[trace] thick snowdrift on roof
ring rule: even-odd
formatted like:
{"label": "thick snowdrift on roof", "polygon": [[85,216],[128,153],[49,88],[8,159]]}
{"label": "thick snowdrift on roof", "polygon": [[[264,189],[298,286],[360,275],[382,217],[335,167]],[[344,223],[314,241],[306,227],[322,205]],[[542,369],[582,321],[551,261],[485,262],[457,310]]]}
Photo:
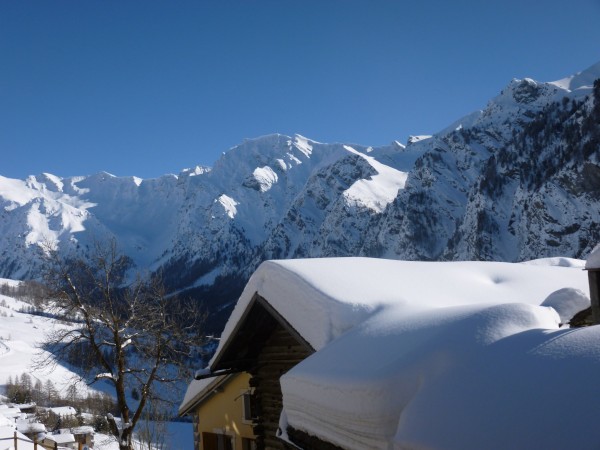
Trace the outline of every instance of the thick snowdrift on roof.
{"label": "thick snowdrift on roof", "polygon": [[[402,308],[392,306],[384,309],[367,321],[303,361],[282,377],[281,382],[288,422],[291,426],[319,436],[345,448],[387,448],[394,440],[409,448],[431,445],[431,448],[447,448],[453,445],[457,448],[490,448],[486,445],[470,446],[470,423],[457,426],[457,437],[450,440],[405,439],[403,423],[409,421],[411,434],[417,425],[425,431],[437,433],[437,429],[426,426],[430,416],[438,417],[439,399],[430,399],[411,414],[405,413],[429,388],[463,367],[478,367],[489,349],[508,336],[533,329],[546,328],[556,329],[559,320],[555,311],[550,308],[521,304],[492,305],[475,305],[435,309],[409,314]],[[455,388],[443,397],[456,411],[446,411],[451,415],[462,415],[461,399]],[[488,381],[470,380],[469,390],[485,395]],[[502,360],[497,363],[503,377],[507,374],[501,367],[508,361]],[[511,347],[516,351],[523,351],[517,342]],[[490,409],[488,401],[482,402]],[[521,400],[513,399],[516,405]]]}
{"label": "thick snowdrift on roof", "polygon": [[505,304],[493,306],[477,305],[436,309],[409,314],[397,307],[389,307],[305,360],[281,378],[285,412],[290,425],[347,448],[388,448],[392,442],[399,448],[491,449],[520,448],[590,448],[600,441],[600,429],[593,424],[600,413],[600,404],[589,400],[600,396],[600,388],[592,375],[600,372],[600,327],[572,330],[557,330],[558,316],[552,308],[521,304]]}
{"label": "thick snowdrift on roof", "polygon": [[573,318],[575,314],[590,307],[590,298],[580,290],[571,288],[564,288],[550,294],[540,305],[551,307],[559,314],[562,324],[566,324]]}
{"label": "thick snowdrift on roof", "polygon": [[[568,405],[600,394],[600,388],[588,382],[591,394],[581,395],[586,373],[598,373],[600,368],[599,331],[558,329],[561,318],[553,307],[538,306],[544,302],[557,308],[563,314],[586,303],[589,289],[583,261],[561,258],[543,259],[524,264],[472,262],[414,262],[361,258],[337,258],[273,261],[264,262],[251,277],[224,330],[215,358],[233,337],[231,333],[256,292],[263,297],[318,351],[287,373],[281,380],[285,413],[289,425],[348,448],[432,447],[485,448],[531,447],[554,447],[575,442],[585,447],[583,426],[593,419],[575,420],[572,414],[561,420]],[[191,384],[185,398],[193,398],[206,382]],[[590,417],[598,417],[600,409],[589,402]]]}
{"label": "thick snowdrift on roof", "polygon": [[222,382],[225,378],[223,375],[218,377],[210,378],[206,378],[199,380],[192,380],[187,389],[182,402],[179,408],[179,414],[181,415],[187,413],[189,409],[193,407],[200,397],[209,392]]}
{"label": "thick snowdrift on roof", "polygon": [[270,261],[261,264],[250,279],[225,327],[216,354],[226,345],[235,326],[255,293],[259,293],[317,350],[387,305],[403,305],[407,310],[485,303],[525,303],[539,305],[553,292],[566,287],[578,289],[590,296],[586,273],[579,267],[552,266],[553,260],[538,260],[536,264],[524,264],[489,262],[422,262],[361,258],[324,258]]}
{"label": "thick snowdrift on roof", "polygon": [[[422,388],[402,415],[395,441],[399,447],[419,446],[433,448],[442,446],[451,449],[562,448],[593,449],[600,443],[600,430],[596,423],[600,412],[600,404],[592,400],[600,397],[600,389],[593,374],[600,372],[600,326],[588,328],[569,330],[529,330],[502,340],[480,352],[467,364],[455,367]],[[436,430],[435,436],[430,432]]]}
{"label": "thick snowdrift on roof", "polygon": [[600,244],[599,244],[594,247],[594,248],[588,257],[585,266],[586,269],[600,269]]}

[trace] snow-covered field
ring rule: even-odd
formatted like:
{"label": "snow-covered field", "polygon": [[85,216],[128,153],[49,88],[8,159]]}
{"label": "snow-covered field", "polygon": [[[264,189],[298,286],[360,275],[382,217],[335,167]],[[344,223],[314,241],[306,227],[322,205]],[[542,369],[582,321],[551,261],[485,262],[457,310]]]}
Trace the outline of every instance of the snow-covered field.
{"label": "snow-covered field", "polygon": [[[17,374],[28,373],[32,378],[34,383],[39,379],[43,384],[48,380],[52,381],[60,393],[64,396],[67,388],[72,382],[75,374],[65,367],[59,364],[45,368],[34,368],[34,361],[38,358],[48,356],[47,352],[41,352],[37,345],[43,341],[45,333],[49,331],[54,327],[59,326],[55,320],[20,312],[20,310],[29,306],[28,304],[0,294],[0,385],[5,385],[9,376],[14,379]],[[79,387],[83,393],[87,392],[87,388],[83,385]],[[8,280],[0,279],[0,284],[6,284]]]}
{"label": "snow-covered field", "polygon": [[[56,320],[19,312],[29,304],[0,294],[0,394],[9,377],[13,379],[25,372],[32,377],[34,384],[38,379],[43,383],[50,379],[61,395],[65,396],[67,388],[71,385],[76,378],[76,374],[61,364],[54,364],[45,368],[37,368],[34,362],[49,354],[40,350],[38,344],[43,341],[45,333],[58,326],[66,326],[59,324]],[[193,440],[192,427],[190,423],[178,423],[172,422],[168,424],[166,433],[161,438],[165,445],[163,450],[186,450],[193,447]],[[97,434],[95,450],[109,450],[118,449],[117,443],[109,437]],[[77,385],[81,395],[90,391],[89,387],[81,383]],[[0,284],[11,284],[18,283],[12,280],[0,279]],[[106,392],[111,392],[106,386],[99,385],[100,389]]]}

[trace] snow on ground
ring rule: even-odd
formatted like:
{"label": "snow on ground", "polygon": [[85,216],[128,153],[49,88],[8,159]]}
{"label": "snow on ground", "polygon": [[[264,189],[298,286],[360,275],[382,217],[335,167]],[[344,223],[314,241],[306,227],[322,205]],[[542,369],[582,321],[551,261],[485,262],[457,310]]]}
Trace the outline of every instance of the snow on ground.
{"label": "snow on ground", "polygon": [[[23,373],[27,373],[32,377],[34,385],[37,379],[44,383],[50,379],[61,394],[65,396],[66,389],[71,384],[75,374],[65,367],[59,364],[44,369],[34,367],[34,361],[38,355],[48,356],[48,352],[41,352],[37,345],[44,340],[45,333],[54,327],[59,326],[55,320],[20,312],[21,309],[31,305],[4,295],[0,295],[0,385],[5,385],[9,377],[15,378]],[[85,387],[81,386],[82,393],[88,391]],[[5,283],[1,279],[0,284]]]}
{"label": "snow on ground", "polygon": [[[593,448],[600,440],[600,430],[594,423],[600,412],[600,404],[590,400],[600,397],[600,388],[593,375],[600,373],[600,326],[583,329],[558,328],[566,313],[589,305],[587,273],[581,269],[585,262],[564,258],[551,258],[524,263],[448,262],[412,262],[359,258],[265,261],[252,276],[225,328],[216,356],[227,343],[255,292],[261,294],[317,351],[281,377],[285,423],[346,448],[444,448],[448,449],[561,448]],[[193,395],[194,382],[187,394]]]}
{"label": "snow on ground", "polygon": [[[23,373],[28,373],[32,378],[34,383],[39,379],[43,384],[48,380],[52,381],[60,394],[64,396],[67,388],[72,382],[76,375],[63,365],[57,364],[44,370],[34,368],[34,360],[40,351],[37,344],[43,341],[45,333],[54,327],[63,325],[59,325],[56,320],[19,312],[23,308],[31,305],[4,295],[0,295],[0,392],[10,376],[13,380]],[[165,444],[162,450],[184,450],[193,448],[193,435],[191,423],[168,422],[166,433],[163,437]],[[4,416],[0,409],[0,450],[10,448],[11,442],[1,440],[8,435],[12,438],[14,431],[14,427],[5,427],[2,421]],[[96,450],[109,450],[118,449],[118,444],[110,437],[96,434]],[[63,414],[74,413],[73,408],[69,407],[54,408],[55,412]],[[0,284],[18,285],[19,281],[0,279]],[[19,442],[19,450],[33,448],[33,444]],[[80,394],[93,390],[79,383]]]}
{"label": "snow on ground", "polygon": [[[6,426],[0,425],[0,450],[10,450],[14,449],[14,436],[15,430],[12,425]],[[21,433],[17,431],[18,444],[17,446],[18,450],[33,450],[36,448],[31,440]]]}
{"label": "snow on ground", "polygon": [[[163,431],[158,439],[158,443],[151,449],[149,449],[147,444],[142,444],[138,441],[134,441],[134,448],[138,450],[189,450],[194,448],[193,433],[193,427],[191,423],[181,422],[168,422],[166,425],[167,429]],[[96,433],[94,450],[119,450],[119,445],[115,438],[106,434]]]}

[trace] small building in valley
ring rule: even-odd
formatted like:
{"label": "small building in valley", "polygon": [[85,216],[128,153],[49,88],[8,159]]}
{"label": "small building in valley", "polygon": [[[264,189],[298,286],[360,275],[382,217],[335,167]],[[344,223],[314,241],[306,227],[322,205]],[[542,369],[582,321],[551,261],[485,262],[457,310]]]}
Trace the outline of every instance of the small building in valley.
{"label": "small building in valley", "polygon": [[81,426],[77,427],[70,428],[70,432],[74,437],[76,442],[84,447],[93,448],[94,444],[94,438],[95,432],[93,426]]}
{"label": "small building in valley", "polygon": [[43,438],[42,444],[50,448],[54,448],[55,445],[61,448],[78,449],[79,445],[72,433],[64,432],[63,434],[62,432],[58,434],[48,434]]}

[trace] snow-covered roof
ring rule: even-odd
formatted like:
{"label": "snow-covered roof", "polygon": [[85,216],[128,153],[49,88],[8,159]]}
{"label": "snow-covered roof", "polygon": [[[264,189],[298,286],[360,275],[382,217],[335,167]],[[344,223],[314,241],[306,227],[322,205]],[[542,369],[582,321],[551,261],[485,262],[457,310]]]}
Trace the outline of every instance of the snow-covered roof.
{"label": "snow-covered roof", "polygon": [[592,269],[600,269],[600,244],[599,244],[594,247],[594,248],[588,257],[586,261],[585,268],[589,270]]}
{"label": "snow-covered roof", "polygon": [[25,403],[17,404],[19,403],[14,403],[13,406],[20,409],[20,410],[27,409],[35,408],[38,405],[34,402],[29,402],[31,403]]}
{"label": "snow-covered roof", "polygon": [[600,404],[588,400],[600,396],[600,389],[592,375],[600,371],[600,327],[574,330],[557,328],[558,319],[553,309],[525,304],[458,306],[406,314],[401,308],[387,308],[294,367],[281,380],[285,413],[288,424],[346,448],[388,448],[391,442],[398,448],[492,449],[513,448],[592,448],[600,439],[600,431],[594,422],[600,413]]}
{"label": "snow-covered roof", "polygon": [[179,415],[186,415],[191,409],[195,407],[210,395],[216,389],[227,381],[232,375],[225,375],[211,378],[206,378],[199,380],[193,380],[188,387],[183,400],[179,408]]}
{"label": "snow-covered roof", "polygon": [[48,409],[59,416],[63,416],[76,415],[76,409],[71,406],[65,406],[61,407],[54,407]]}
{"label": "snow-covered roof", "polygon": [[42,433],[46,432],[46,428],[44,424],[26,419],[21,419],[16,421],[17,430],[23,433]]}
{"label": "snow-covered roof", "polygon": [[58,434],[48,434],[46,435],[46,439],[51,440],[55,442],[60,445],[61,444],[66,444],[76,442],[74,435],[70,433],[62,433]]}
{"label": "snow-covered roof", "polygon": [[1,415],[8,418],[15,418],[20,417],[22,413],[20,409],[16,407],[2,404],[4,405],[0,405],[0,415]]}
{"label": "snow-covered roof", "polygon": [[75,435],[80,434],[94,434],[94,428],[91,426],[81,426],[77,427],[71,428],[71,433]]}
{"label": "snow-covered roof", "polygon": [[256,293],[265,298],[278,313],[285,318],[314,349],[318,350],[353,327],[367,319],[386,306],[401,305],[407,310],[485,303],[490,304],[511,302],[539,305],[552,293],[565,287],[577,288],[589,296],[589,288],[582,261],[564,258],[556,258],[537,260],[529,263],[475,262],[421,262],[347,257],[267,261],[260,265],[248,282],[225,327],[213,361],[232,338],[232,332]]}
{"label": "snow-covered roof", "polygon": [[[600,327],[574,330],[558,328],[571,313],[589,306],[589,289],[583,261],[566,258],[551,258],[522,263],[473,262],[413,262],[363,258],[265,261],[251,277],[224,330],[218,349],[208,367],[213,367],[235,338],[235,332],[257,293],[317,351],[281,377],[283,397],[282,427],[289,425],[345,448],[515,448],[585,448],[600,440],[600,432],[593,422],[600,413],[600,404],[588,400],[600,395],[600,388],[591,374],[600,372]],[[194,381],[188,389],[187,401],[199,395],[209,381]],[[582,415],[564,411],[583,411]]]}

